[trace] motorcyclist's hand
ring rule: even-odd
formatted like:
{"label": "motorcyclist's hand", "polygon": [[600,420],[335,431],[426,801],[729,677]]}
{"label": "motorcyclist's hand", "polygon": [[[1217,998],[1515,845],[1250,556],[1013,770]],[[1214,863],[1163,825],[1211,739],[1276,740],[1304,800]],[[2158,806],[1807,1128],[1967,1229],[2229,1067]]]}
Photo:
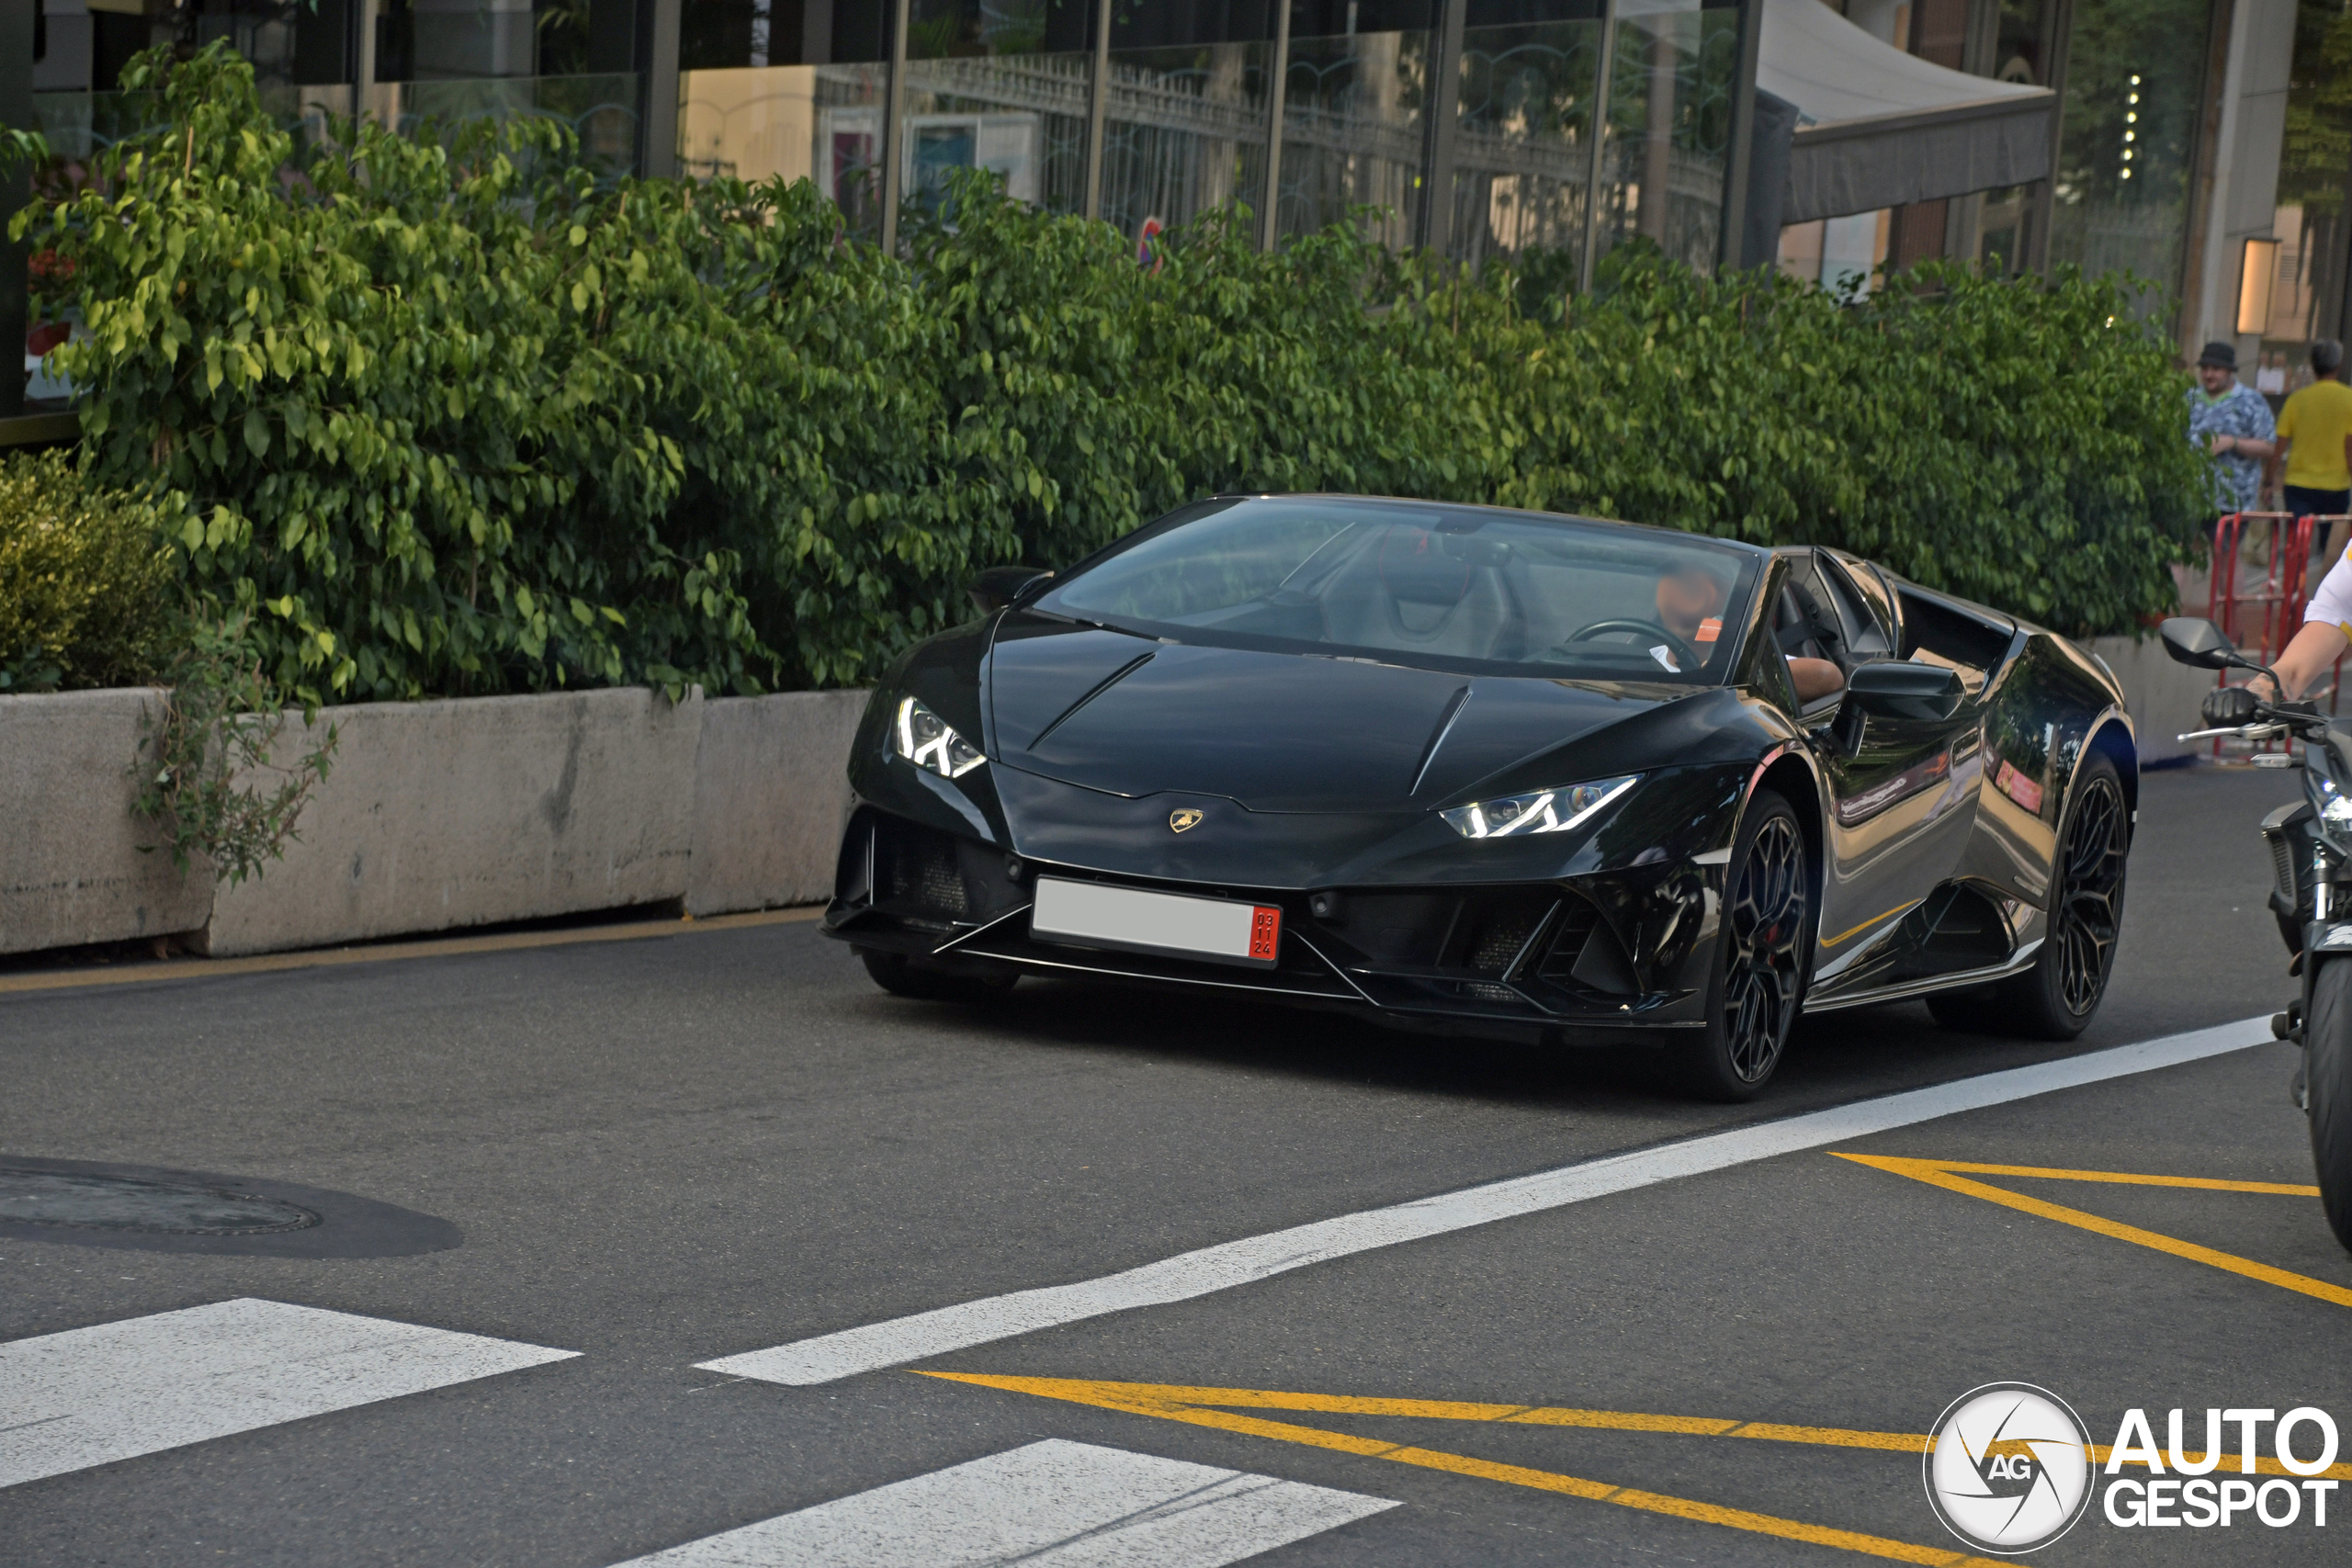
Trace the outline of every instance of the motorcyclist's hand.
{"label": "motorcyclist's hand", "polygon": [[2223,686],[2209,692],[2200,703],[2200,717],[2207,728],[2237,728],[2250,723],[2256,718],[2258,696],[2252,691],[2244,686]]}

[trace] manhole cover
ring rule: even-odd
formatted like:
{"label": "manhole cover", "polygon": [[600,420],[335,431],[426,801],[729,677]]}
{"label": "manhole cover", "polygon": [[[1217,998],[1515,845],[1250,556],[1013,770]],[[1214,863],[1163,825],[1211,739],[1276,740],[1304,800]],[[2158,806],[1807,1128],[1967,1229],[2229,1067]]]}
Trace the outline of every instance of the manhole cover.
{"label": "manhole cover", "polygon": [[189,1182],[82,1173],[0,1168],[0,1221],[92,1230],[211,1235],[249,1235],[303,1229],[320,1224],[317,1213],[288,1202]]}

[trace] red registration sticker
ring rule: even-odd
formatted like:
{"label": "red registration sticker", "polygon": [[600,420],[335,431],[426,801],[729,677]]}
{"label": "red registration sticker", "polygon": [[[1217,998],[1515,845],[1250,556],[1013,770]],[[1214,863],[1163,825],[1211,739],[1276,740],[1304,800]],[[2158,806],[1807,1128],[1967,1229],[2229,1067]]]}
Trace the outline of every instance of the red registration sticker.
{"label": "red registration sticker", "polygon": [[1709,617],[1701,621],[1697,629],[1695,640],[1700,643],[1711,643],[1719,639],[1722,630],[1722,621],[1720,617]]}
{"label": "red registration sticker", "polygon": [[1281,919],[1281,912],[1278,907],[1257,906],[1254,909],[1248,957],[1254,961],[1273,962],[1277,957]]}

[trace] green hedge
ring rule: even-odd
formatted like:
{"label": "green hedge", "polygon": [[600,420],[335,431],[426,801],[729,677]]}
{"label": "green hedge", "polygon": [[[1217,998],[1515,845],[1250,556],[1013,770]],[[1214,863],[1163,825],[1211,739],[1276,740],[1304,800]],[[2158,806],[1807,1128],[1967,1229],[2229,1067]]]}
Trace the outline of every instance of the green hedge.
{"label": "green hedge", "polygon": [[176,630],[177,570],[165,544],[163,514],[139,497],[90,485],[64,452],[0,455],[0,694],[143,683],[164,673]]}
{"label": "green hedge", "polygon": [[100,478],[179,492],[190,513],[177,544],[198,594],[254,616],[271,670],[292,690],[330,702],[640,681],[739,691],[867,681],[907,640],[962,617],[968,574],[1001,560],[1065,563],[1185,498],[1226,489],[1354,490],[1592,513],[1763,540],[1845,544],[1912,576],[2079,633],[2123,630],[2172,604],[2169,563],[2195,549],[2206,475],[2185,438],[2184,377],[2108,282],[2000,283],[1928,270],[1851,305],[1770,275],[1705,280],[1627,246],[1589,298],[1546,285],[1557,258],[1463,280],[1337,227],[1265,256],[1214,216],[1172,238],[1163,269],[1145,273],[1110,226],[1035,213],[970,180],[955,193],[952,226],[917,223],[904,261],[845,237],[838,213],[808,185],[639,181],[605,189],[548,156],[560,132],[530,124],[413,141],[363,127],[348,150],[298,148],[260,109],[247,67],[218,48],[177,66],[142,56],[125,82],[164,90],[171,124],[115,153],[41,238],[74,265],[91,340],[63,350]]}

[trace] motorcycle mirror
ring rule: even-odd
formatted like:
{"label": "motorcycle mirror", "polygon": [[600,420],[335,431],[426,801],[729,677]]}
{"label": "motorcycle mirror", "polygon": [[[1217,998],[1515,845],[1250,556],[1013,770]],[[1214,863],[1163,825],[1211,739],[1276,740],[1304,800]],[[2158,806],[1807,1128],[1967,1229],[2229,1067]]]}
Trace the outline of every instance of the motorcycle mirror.
{"label": "motorcycle mirror", "polygon": [[1011,605],[1032,585],[1053,575],[1051,571],[1030,566],[1014,564],[991,567],[980,571],[967,587],[967,595],[981,615],[991,615]]}
{"label": "motorcycle mirror", "polygon": [[1957,708],[1966,690],[1959,672],[1945,667],[1905,660],[1885,660],[1860,665],[1854,670],[1848,683],[1848,697],[1864,712],[1885,716],[1939,722],[1950,717]]}
{"label": "motorcycle mirror", "polygon": [[2212,621],[2201,618],[2177,617],[2165,619],[2158,631],[2168,656],[2177,662],[2201,668],[2219,670],[2234,666],[2252,667],[2251,662],[2237,653],[2233,643]]}

